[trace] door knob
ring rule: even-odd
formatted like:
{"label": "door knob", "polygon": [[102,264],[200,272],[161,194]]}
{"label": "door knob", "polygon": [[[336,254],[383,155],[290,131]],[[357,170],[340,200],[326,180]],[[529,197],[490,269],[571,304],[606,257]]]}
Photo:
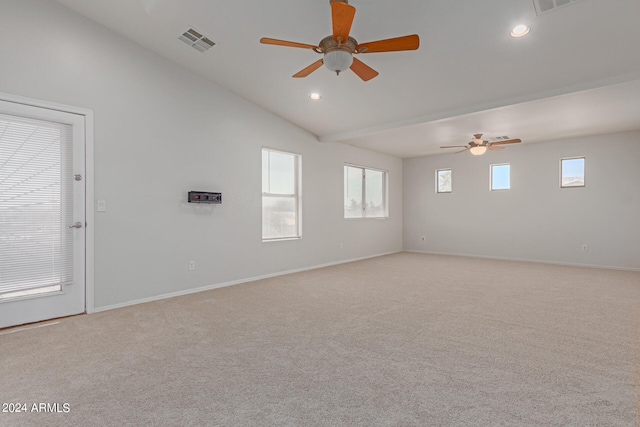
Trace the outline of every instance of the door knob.
{"label": "door knob", "polygon": [[77,229],[82,228],[82,223],[80,222],[75,222],[74,224],[67,227],[69,229],[75,228]]}

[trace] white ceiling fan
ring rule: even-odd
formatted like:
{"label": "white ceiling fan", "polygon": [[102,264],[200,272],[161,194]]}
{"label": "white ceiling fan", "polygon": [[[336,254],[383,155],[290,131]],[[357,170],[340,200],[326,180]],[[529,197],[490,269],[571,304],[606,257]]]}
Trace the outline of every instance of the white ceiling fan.
{"label": "white ceiling fan", "polygon": [[483,134],[475,134],[474,139],[464,146],[442,146],[439,148],[465,148],[455,153],[455,154],[464,152],[468,150],[474,155],[478,156],[482,155],[487,151],[499,151],[505,148],[500,145],[520,143],[521,139],[512,139],[506,136],[498,137],[494,139],[496,140],[491,142],[482,139]]}

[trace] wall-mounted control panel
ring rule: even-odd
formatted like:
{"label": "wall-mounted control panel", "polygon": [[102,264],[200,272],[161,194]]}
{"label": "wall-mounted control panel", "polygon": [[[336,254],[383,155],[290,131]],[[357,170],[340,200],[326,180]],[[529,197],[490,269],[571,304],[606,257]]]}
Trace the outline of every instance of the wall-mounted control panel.
{"label": "wall-mounted control panel", "polygon": [[200,203],[221,204],[222,202],[222,194],[220,193],[211,192],[193,191],[188,191],[188,203]]}

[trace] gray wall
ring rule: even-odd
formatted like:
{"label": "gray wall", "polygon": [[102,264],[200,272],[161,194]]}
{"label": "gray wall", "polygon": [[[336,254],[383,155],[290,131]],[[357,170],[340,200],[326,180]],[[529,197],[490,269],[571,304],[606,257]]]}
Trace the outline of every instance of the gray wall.
{"label": "gray wall", "polygon": [[[572,264],[640,269],[640,166],[640,132],[630,132],[540,143],[513,145],[500,152],[490,152],[478,158],[467,153],[440,155],[404,160],[404,246],[406,250],[424,252],[539,261]],[[559,189],[559,158],[586,155],[586,187]],[[490,163],[511,163],[511,190],[494,192],[489,191]],[[435,194],[435,169],[453,168],[453,192],[449,194]],[[580,252],[583,244],[588,244],[588,252]]]}
{"label": "gray wall", "polygon": [[[86,108],[95,111],[95,198],[107,201],[107,213],[95,213],[95,308],[103,308],[166,294],[402,250],[402,160],[338,144],[319,143],[314,137],[287,122],[51,1],[18,0],[0,2],[0,92]],[[303,239],[295,241],[261,243],[261,150],[262,145],[303,155],[302,200]],[[343,166],[344,161],[389,170],[390,187],[390,218],[386,220],[343,220]],[[224,204],[212,207],[186,205],[187,190],[222,191]],[[187,271],[188,260],[196,260],[196,271]]]}
{"label": "gray wall", "polygon": [[[95,197],[107,201],[108,212],[95,214],[95,307],[101,308],[193,289],[401,250],[408,250],[640,269],[640,196],[636,186],[640,179],[640,132],[516,146],[478,158],[467,155],[446,155],[404,160],[342,145],[320,143],[302,130],[51,1],[17,0],[0,2],[0,91],[94,110],[95,118]],[[300,241],[261,243],[261,146],[297,152],[303,155],[303,237]],[[390,218],[386,220],[344,220],[342,216],[342,165],[346,162],[390,170]],[[579,155],[587,156],[587,188],[559,190],[558,186],[558,158]],[[489,163],[512,163],[512,191],[494,193],[488,192]],[[223,192],[224,204],[213,207],[194,207],[183,202],[190,188]],[[434,170],[452,166],[454,193],[435,195]],[[187,260],[196,260],[196,271],[187,271]],[[579,252],[581,244],[589,244],[589,252]]]}

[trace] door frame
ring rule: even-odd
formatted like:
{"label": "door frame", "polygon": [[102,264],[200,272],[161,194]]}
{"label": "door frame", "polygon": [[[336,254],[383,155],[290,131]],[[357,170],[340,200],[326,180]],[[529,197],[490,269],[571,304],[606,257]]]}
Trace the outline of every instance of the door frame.
{"label": "door frame", "polygon": [[0,100],[13,103],[42,108],[79,115],[84,117],[85,132],[85,175],[84,180],[86,194],[85,195],[85,218],[86,222],[85,235],[85,276],[84,280],[85,292],[85,307],[86,313],[91,313],[95,311],[94,292],[94,239],[95,235],[94,184],[94,118],[93,111],[88,109],[52,102],[35,99],[17,95],[0,92]]}

